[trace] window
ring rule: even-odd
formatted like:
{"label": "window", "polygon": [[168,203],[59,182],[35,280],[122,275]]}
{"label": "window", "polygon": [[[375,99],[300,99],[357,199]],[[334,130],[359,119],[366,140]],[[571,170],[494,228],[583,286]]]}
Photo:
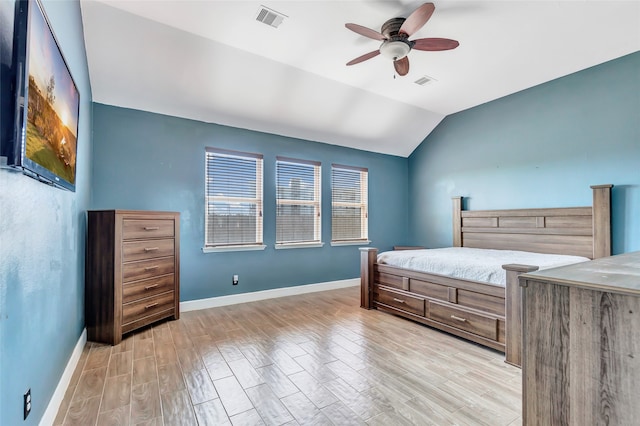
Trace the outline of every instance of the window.
{"label": "window", "polygon": [[368,169],[332,164],[332,244],[338,245],[343,244],[368,242]]}
{"label": "window", "polygon": [[315,246],[322,245],[321,240],[321,166],[319,162],[292,159],[281,157],[276,157],[276,190],[277,206],[276,227],[276,248],[308,246]]}
{"label": "window", "polygon": [[217,248],[243,248],[250,249],[263,248],[263,185],[262,181],[263,169],[263,159],[262,155],[211,148],[206,148],[205,217],[205,251],[213,251]]}

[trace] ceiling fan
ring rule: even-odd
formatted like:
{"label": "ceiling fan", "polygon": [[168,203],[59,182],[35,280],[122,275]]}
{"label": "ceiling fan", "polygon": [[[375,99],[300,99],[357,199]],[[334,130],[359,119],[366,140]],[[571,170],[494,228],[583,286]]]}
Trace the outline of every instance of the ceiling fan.
{"label": "ceiling fan", "polygon": [[425,51],[438,51],[454,49],[459,46],[459,41],[443,38],[424,38],[412,40],[407,39],[424,26],[433,14],[435,7],[433,3],[425,3],[410,14],[408,18],[391,18],[383,24],[380,32],[368,28],[354,23],[346,23],[345,27],[359,34],[372,39],[382,41],[380,48],[356,58],[345,64],[348,66],[356,64],[372,58],[381,54],[393,60],[395,70],[401,77],[409,73],[409,61],[407,55],[413,49]]}

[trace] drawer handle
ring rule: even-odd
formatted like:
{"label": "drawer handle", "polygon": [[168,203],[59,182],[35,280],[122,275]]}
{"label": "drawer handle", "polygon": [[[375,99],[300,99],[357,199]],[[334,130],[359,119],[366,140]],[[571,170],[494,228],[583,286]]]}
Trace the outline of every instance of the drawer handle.
{"label": "drawer handle", "polygon": [[146,270],[144,271],[148,271],[153,270],[158,268],[160,266],[154,265],[156,266],[151,266],[143,268]]}
{"label": "drawer handle", "polygon": [[400,303],[405,303],[405,301],[401,299],[395,298],[393,298],[393,301]]}
{"label": "drawer handle", "polygon": [[462,318],[454,315],[451,315],[450,317],[455,320],[462,322],[466,322],[467,320],[466,318]]}
{"label": "drawer handle", "polygon": [[157,283],[152,285],[146,286],[143,288],[146,290],[148,290],[158,287],[159,283],[158,285]]}
{"label": "drawer handle", "polygon": [[159,227],[157,226],[153,227],[147,226],[148,227],[144,227],[145,232],[146,231],[159,230]]}
{"label": "drawer handle", "polygon": [[145,309],[149,309],[154,307],[158,305],[158,303],[156,302],[145,306]]}
{"label": "drawer handle", "polygon": [[148,248],[144,248],[144,251],[147,252],[156,251],[160,249],[157,247],[150,247]]}

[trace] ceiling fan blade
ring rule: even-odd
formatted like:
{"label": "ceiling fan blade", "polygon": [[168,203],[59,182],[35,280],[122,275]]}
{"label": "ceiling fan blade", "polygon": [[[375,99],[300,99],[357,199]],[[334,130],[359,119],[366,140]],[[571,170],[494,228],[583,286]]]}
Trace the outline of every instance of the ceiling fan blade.
{"label": "ceiling fan blade", "polygon": [[397,73],[401,76],[405,76],[409,71],[409,61],[407,56],[404,57],[404,58],[394,61],[394,67]]}
{"label": "ceiling fan blade", "polygon": [[372,58],[379,55],[381,51],[377,50],[376,50],[363,55],[354,59],[350,61],[346,64],[348,66],[356,64]]}
{"label": "ceiling fan blade", "polygon": [[400,33],[406,34],[410,36],[420,29],[421,27],[425,25],[432,15],[435,9],[434,3],[425,3],[413,12],[404,22],[399,30]]}
{"label": "ceiling fan blade", "polygon": [[424,51],[439,51],[455,49],[459,46],[459,42],[455,40],[443,38],[423,38],[412,41],[412,49]]}
{"label": "ceiling fan blade", "polygon": [[360,25],[352,23],[346,23],[345,27],[359,34],[369,38],[382,41],[386,40],[386,37],[380,33],[376,31]]}

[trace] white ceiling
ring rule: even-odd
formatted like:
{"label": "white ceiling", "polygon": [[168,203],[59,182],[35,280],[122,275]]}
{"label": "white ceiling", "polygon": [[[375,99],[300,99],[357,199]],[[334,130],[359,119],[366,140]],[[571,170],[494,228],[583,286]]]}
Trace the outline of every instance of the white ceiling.
{"label": "white ceiling", "polygon": [[[439,52],[412,51],[409,55],[411,69],[407,76],[394,78],[392,61],[380,56],[347,68],[346,62],[379,47],[379,43],[344,28],[348,21],[380,31],[380,26],[389,18],[408,15],[424,2],[399,0],[389,1],[285,1],[81,0],[85,40],[94,102],[138,109],[388,154],[407,157],[446,116],[583,69],[640,50],[640,1],[436,1],[432,19],[410,38],[441,37],[459,40],[460,46],[455,50]],[[277,30],[255,20],[261,4],[288,16]],[[426,74],[436,81],[420,87],[414,81]]]}

